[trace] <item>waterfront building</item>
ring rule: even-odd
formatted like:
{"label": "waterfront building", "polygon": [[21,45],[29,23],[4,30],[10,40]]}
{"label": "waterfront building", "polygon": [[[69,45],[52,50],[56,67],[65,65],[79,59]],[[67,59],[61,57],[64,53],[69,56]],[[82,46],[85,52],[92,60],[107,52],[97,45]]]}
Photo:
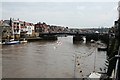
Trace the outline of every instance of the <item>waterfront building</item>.
{"label": "waterfront building", "polygon": [[19,19],[17,20],[11,19],[10,18],[11,22],[12,26],[11,24],[13,33],[15,39],[19,39],[20,38],[21,26]]}
{"label": "waterfront building", "polygon": [[37,36],[39,36],[40,33],[49,33],[50,31],[50,26],[43,22],[44,23],[38,22],[40,23],[35,24],[35,29],[34,27],[36,35]]}
{"label": "waterfront building", "polygon": [[25,24],[27,33],[26,32],[27,36],[32,37],[36,36],[35,35],[35,27],[33,23],[26,22]]}
{"label": "waterfront building", "polygon": [[12,19],[12,27],[13,33],[15,36],[15,38],[19,39],[20,37],[25,38],[26,36],[29,37],[33,37],[34,35],[34,24],[32,23],[27,22],[19,20],[20,19],[16,20]]}
{"label": "waterfront building", "polygon": [[2,41],[2,23],[0,23],[0,44]]}
{"label": "waterfront building", "polygon": [[2,33],[1,37],[2,35],[2,39],[6,39],[11,38],[12,32],[12,27],[8,24],[4,22],[3,22],[0,27],[1,27],[0,30],[1,35]]}
{"label": "waterfront building", "polygon": [[0,20],[0,25],[4,24],[3,23],[3,20]]}
{"label": "waterfront building", "polygon": [[69,32],[69,31],[68,27],[57,26],[53,25],[47,25],[47,24],[43,22],[44,23],[38,22],[40,23],[35,24],[35,32],[38,33],[62,33]]}
{"label": "waterfront building", "polygon": [[36,24],[35,24],[34,28],[35,26],[35,32],[36,36],[38,36],[40,35],[38,34],[43,32],[43,28],[41,23],[40,22]]}
{"label": "waterfront building", "polygon": [[21,27],[19,20],[12,20],[12,25],[13,33],[16,34],[20,35]]}

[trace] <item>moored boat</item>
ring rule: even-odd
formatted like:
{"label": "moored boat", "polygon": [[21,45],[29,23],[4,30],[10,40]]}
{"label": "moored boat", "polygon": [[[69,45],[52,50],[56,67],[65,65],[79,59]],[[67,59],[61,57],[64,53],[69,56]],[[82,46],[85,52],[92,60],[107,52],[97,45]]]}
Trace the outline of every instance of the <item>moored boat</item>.
{"label": "moored boat", "polygon": [[3,42],[5,46],[6,45],[11,45],[16,44],[20,44],[20,41],[17,41],[13,39],[11,39],[11,40]]}
{"label": "moored boat", "polygon": [[10,42],[5,42],[4,45],[11,45],[16,44],[20,44],[20,41],[8,41]]}
{"label": "moored boat", "polygon": [[22,40],[24,41],[20,41],[20,43],[27,43],[29,41],[26,40]]}
{"label": "moored boat", "polygon": [[90,74],[88,78],[92,78],[90,79],[95,78],[99,78],[100,80],[101,74],[94,72],[90,73]]}

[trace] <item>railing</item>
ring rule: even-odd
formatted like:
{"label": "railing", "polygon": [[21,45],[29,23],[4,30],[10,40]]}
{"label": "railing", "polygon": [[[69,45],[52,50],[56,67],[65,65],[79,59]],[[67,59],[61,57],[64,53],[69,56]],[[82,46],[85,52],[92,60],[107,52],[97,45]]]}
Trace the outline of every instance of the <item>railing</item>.
{"label": "railing", "polygon": [[120,47],[119,45],[118,54],[119,55],[115,55],[115,58],[117,58],[115,69],[115,71],[113,79],[116,80],[120,80]]}

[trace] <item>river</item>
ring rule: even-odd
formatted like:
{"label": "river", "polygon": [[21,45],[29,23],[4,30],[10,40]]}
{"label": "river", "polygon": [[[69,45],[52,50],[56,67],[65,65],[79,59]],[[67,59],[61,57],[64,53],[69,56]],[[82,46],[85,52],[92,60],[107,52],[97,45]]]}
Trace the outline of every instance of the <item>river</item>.
{"label": "river", "polygon": [[10,45],[3,45],[2,48],[2,74],[3,78],[82,78],[88,76],[91,72],[95,71],[96,72],[105,72],[104,67],[105,69],[106,52],[98,52],[97,50],[98,44],[94,43],[87,43],[83,42],[75,44],[73,44],[72,36],[67,36],[69,37],[59,37],[57,41],[44,41],[30,42],[26,44]]}

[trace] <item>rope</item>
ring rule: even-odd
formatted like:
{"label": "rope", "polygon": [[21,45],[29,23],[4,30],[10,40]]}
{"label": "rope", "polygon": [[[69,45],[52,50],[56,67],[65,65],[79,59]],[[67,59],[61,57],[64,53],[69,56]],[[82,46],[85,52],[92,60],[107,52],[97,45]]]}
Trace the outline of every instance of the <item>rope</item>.
{"label": "rope", "polygon": [[[96,52],[95,51],[96,51],[96,48],[97,46],[95,46],[95,48],[93,49],[93,51],[89,52],[89,54],[88,53],[86,53],[87,55],[84,56],[81,56],[81,57],[84,57],[84,58],[88,56],[95,52],[95,56],[94,56],[94,69],[93,72],[95,72],[96,66],[95,65],[96,65]],[[76,56],[77,54],[75,53],[75,63],[74,63],[74,78],[76,78],[76,75],[75,72],[76,72],[76,57],[78,57]],[[83,54],[82,52],[78,52],[79,53]],[[82,75],[83,76],[83,72],[81,72]],[[81,68],[79,68],[82,71],[82,69]],[[77,52],[77,51],[76,51]]]}

